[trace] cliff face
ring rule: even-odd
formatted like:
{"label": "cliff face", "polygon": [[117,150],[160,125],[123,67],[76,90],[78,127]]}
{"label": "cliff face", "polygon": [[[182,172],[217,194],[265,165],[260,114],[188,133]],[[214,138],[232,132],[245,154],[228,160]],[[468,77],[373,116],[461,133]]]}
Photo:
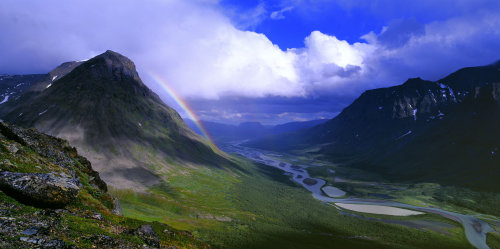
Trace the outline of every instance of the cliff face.
{"label": "cliff face", "polygon": [[188,232],[178,231],[164,224],[143,222],[122,217],[117,200],[107,193],[107,185],[93,169],[89,161],[78,154],[76,149],[65,140],[40,133],[33,129],[24,129],[1,122],[0,127],[0,239],[0,248],[85,248],[89,247],[102,248],[209,248],[202,243],[195,240]]}

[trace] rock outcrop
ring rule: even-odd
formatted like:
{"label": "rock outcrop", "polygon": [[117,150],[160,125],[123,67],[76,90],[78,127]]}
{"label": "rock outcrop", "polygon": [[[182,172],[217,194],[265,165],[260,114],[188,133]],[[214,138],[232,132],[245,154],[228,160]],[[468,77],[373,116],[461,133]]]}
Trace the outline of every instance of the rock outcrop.
{"label": "rock outcrop", "polygon": [[107,185],[100,177],[98,172],[92,169],[91,163],[86,158],[79,155],[75,147],[71,147],[67,141],[62,139],[47,135],[39,132],[34,129],[25,129],[2,122],[0,122],[0,133],[7,138],[27,147],[50,160],[54,164],[68,170],[72,177],[75,177],[74,167],[75,163],[75,158],[78,163],[78,169],[90,176],[90,183],[96,186],[103,191],[107,191]]}
{"label": "rock outcrop", "polygon": [[76,198],[80,189],[76,181],[72,178],[62,173],[58,175],[54,173],[43,174],[39,173],[22,173],[0,172],[0,189],[17,200],[32,206],[57,208],[65,206]]}
{"label": "rock outcrop", "polygon": [[155,247],[160,247],[159,240],[151,225],[141,225],[135,232],[135,234],[139,236],[147,245]]}

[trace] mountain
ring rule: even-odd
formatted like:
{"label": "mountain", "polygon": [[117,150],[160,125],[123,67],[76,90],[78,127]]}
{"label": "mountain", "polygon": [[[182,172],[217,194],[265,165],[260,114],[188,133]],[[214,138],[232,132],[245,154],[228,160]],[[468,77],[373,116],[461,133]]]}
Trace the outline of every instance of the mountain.
{"label": "mountain", "polygon": [[0,75],[0,95],[3,99],[0,103],[0,115],[4,115],[13,110],[16,106],[49,87],[50,87],[52,82],[72,71],[76,66],[80,65],[83,61],[73,61],[69,62],[63,63],[47,74],[16,75]]}
{"label": "mountain", "polygon": [[500,149],[500,62],[487,66],[464,68],[436,82],[428,81],[417,78],[408,80],[403,85],[366,91],[336,117],[325,123],[309,129],[289,134],[268,137],[248,143],[247,145],[265,149],[303,152],[349,166],[372,170],[394,180],[435,181],[447,184],[456,184],[485,190],[498,191],[500,184],[497,180],[500,175]]}
{"label": "mountain", "polygon": [[42,81],[46,80],[48,76],[44,74],[33,74],[29,75],[0,75],[0,110],[10,102],[18,98],[34,84]]}
{"label": "mountain", "polygon": [[166,170],[174,165],[195,164],[217,167],[228,163],[224,154],[188,128],[175,110],[163,103],[158,96],[143,83],[136,71],[134,62],[122,55],[109,50],[85,62],[63,64],[48,75],[51,82],[45,81],[38,83],[20,97],[20,101],[2,118],[6,121],[25,127],[33,127],[51,135],[64,138],[77,147],[81,153],[89,159],[105,180],[115,187],[144,189],[144,187],[159,183],[158,171]]}
{"label": "mountain", "polygon": [[[200,121],[212,138],[217,142],[221,143],[235,141],[240,141],[258,138],[273,135],[296,131],[301,129],[310,128],[316,125],[326,122],[327,120],[320,119],[322,120],[315,120],[299,122],[291,122],[273,126],[265,126],[258,122],[244,122],[237,125],[224,124],[215,122],[205,121]],[[186,124],[194,131],[201,135],[202,133],[192,119],[185,119]]]}
{"label": "mountain", "polygon": [[291,132],[298,131],[298,130],[310,128],[328,121],[327,119],[317,119],[319,120],[300,121],[292,122],[276,125],[270,128],[271,133],[276,134],[286,133]]}
{"label": "mountain", "polygon": [[[252,138],[265,136],[270,134],[269,127],[267,127],[258,122],[245,122],[238,125],[233,125],[214,122],[206,121],[200,121],[200,122],[213,139],[217,142],[221,143],[233,141],[238,141],[250,139]],[[195,122],[189,119],[185,119],[186,124],[194,131],[201,135],[202,133]]]}
{"label": "mountain", "polygon": [[1,217],[0,248],[168,248],[210,248],[187,232],[177,230],[165,224],[140,221],[120,216],[121,209],[116,199],[107,192],[107,184],[101,179],[88,160],[78,154],[75,148],[70,146],[67,141],[40,133],[32,129],[23,129],[0,121],[0,211]]}

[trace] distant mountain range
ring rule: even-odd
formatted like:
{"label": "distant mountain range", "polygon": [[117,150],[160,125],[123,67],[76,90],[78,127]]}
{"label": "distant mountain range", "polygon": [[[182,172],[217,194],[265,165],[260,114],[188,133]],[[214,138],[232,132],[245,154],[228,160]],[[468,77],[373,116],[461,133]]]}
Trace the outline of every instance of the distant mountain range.
{"label": "distant mountain range", "polygon": [[[134,63],[124,56],[112,51],[108,51],[85,62],[66,62],[46,75],[26,76],[12,76],[22,78],[24,82],[33,77],[22,94],[11,99],[0,105],[2,120],[25,127],[34,127],[40,131],[66,139],[91,161],[93,165],[107,182],[116,187],[139,189],[145,185],[150,185],[160,182],[156,172],[166,170],[173,165],[200,164],[212,167],[219,167],[230,164],[225,155],[187,127],[177,112],[162,102],[157,95],[144,85],[136,71]],[[3,81],[9,78],[3,77]],[[154,169],[149,165],[155,165]]]}
{"label": "distant mountain range", "polygon": [[[207,121],[200,121],[212,138],[217,142],[221,142],[221,143],[233,141],[240,141],[264,137],[267,136],[280,134],[297,131],[303,129],[310,128],[328,121],[327,119],[321,119],[317,120],[290,122],[278,125],[263,125],[259,122],[245,122],[238,125],[233,125]],[[202,133],[193,120],[188,119],[184,119],[187,125],[193,130],[202,136]]]}
{"label": "distant mountain range", "polygon": [[8,105],[7,102],[11,102],[17,99],[27,90],[34,84],[38,82],[44,81],[48,79],[48,74],[32,74],[30,75],[0,75],[0,106],[4,107],[4,106]]}
{"label": "distant mountain range", "polygon": [[419,78],[409,79],[403,85],[366,91],[336,117],[323,124],[298,132],[270,136],[252,141],[245,145],[259,148],[299,153],[340,163],[349,166],[371,170],[395,180],[428,181],[435,181],[447,184],[456,184],[484,190],[500,191],[500,103],[500,62],[491,65],[465,68],[435,82],[423,80]]}
{"label": "distant mountain range", "polygon": [[61,78],[71,71],[76,67],[82,63],[82,61],[74,61],[70,62],[66,62],[60,65],[49,73],[45,74],[20,75],[16,75],[0,77],[4,81],[0,85],[0,95],[6,100],[0,106],[0,115],[3,116],[11,111],[19,105],[38,95],[41,92],[50,87],[53,82]]}

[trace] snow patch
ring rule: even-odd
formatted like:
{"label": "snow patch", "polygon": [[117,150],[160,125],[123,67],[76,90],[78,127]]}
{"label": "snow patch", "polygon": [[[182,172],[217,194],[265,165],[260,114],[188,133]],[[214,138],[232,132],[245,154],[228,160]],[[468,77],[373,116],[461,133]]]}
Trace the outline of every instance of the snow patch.
{"label": "snow patch", "polygon": [[412,132],[410,129],[408,132],[404,134],[397,138],[399,139],[408,135],[412,133]]}
{"label": "snow patch", "polygon": [[[438,83],[441,89],[449,89],[448,90],[451,97],[456,100],[456,98],[454,92],[449,85],[446,85],[442,83]],[[445,92],[442,90],[440,91],[442,92],[445,99],[447,97],[444,94]],[[461,95],[460,91],[458,94],[459,95]]]}
{"label": "snow patch", "polygon": [[23,113],[21,113],[17,116],[19,117],[23,115]]}
{"label": "snow patch", "polygon": [[448,89],[450,93],[451,97],[452,96],[455,100],[456,98],[453,91],[449,86]]}
{"label": "snow patch", "polygon": [[53,83],[49,83],[46,88],[46,89],[50,87],[52,84]]}
{"label": "snow patch", "polygon": [[438,115],[436,116],[440,117],[444,116],[444,115],[439,109],[438,111]]}
{"label": "snow patch", "polygon": [[381,110],[384,108],[381,106],[379,106],[378,109]]}
{"label": "snow patch", "polygon": [[419,108],[415,108],[413,111],[413,115],[415,122],[417,120],[417,116],[416,116],[418,109]]}
{"label": "snow patch", "polygon": [[9,95],[6,95],[2,101],[1,100],[0,104],[2,104],[8,101],[9,97]]}
{"label": "snow patch", "polygon": [[141,127],[142,127],[142,125],[139,121],[138,123],[138,126]]}
{"label": "snow patch", "polygon": [[52,80],[53,82],[58,76],[57,75],[53,77]]}
{"label": "snow patch", "polygon": [[47,112],[48,110],[47,108],[45,111],[41,112],[38,114],[39,116]]}

